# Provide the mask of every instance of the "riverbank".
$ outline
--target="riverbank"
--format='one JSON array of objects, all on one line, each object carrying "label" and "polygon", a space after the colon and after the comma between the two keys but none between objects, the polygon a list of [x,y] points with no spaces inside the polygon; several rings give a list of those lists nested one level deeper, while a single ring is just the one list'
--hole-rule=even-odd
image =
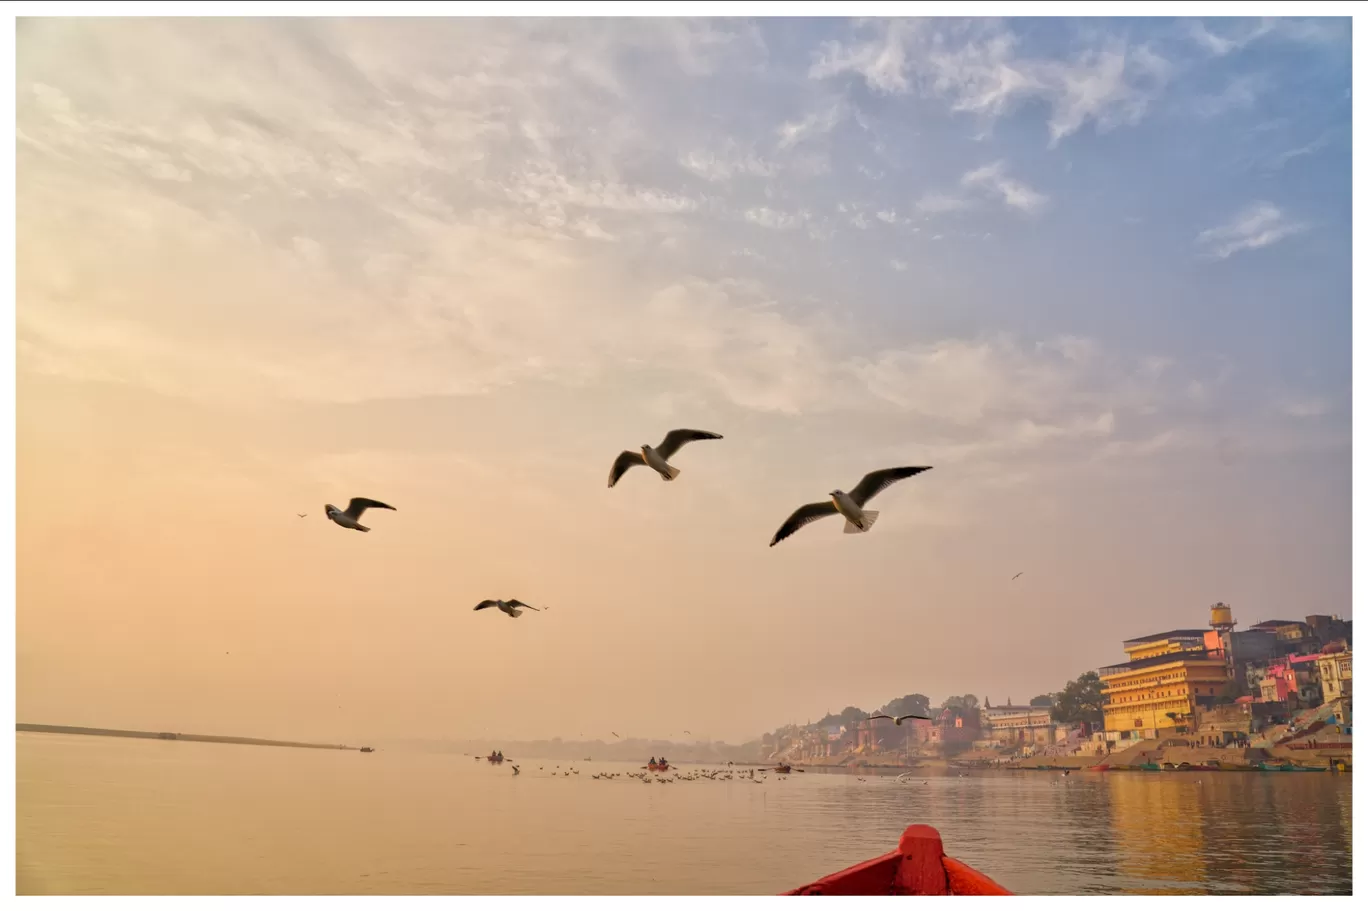
[{"label": "riverbank", "polygon": [[358,751],[362,748],[345,745],[272,740],[231,736],[139,731],[68,726],[16,723],[16,732],[134,738],[278,747],[350,751]]}]

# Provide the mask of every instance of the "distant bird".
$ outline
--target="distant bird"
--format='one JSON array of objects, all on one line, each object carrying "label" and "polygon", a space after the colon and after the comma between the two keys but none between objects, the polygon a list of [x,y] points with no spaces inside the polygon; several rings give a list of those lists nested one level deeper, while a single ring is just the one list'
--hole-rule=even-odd
[{"label": "distant bird", "polygon": [[687,735],[691,735],[691,732],[687,730],[686,729],[683,733]]},{"label": "distant bird", "polygon": [[296,515],[300,518],[303,518],[307,516],[307,514],[298,514]]},{"label": "distant bird", "polygon": [[824,517],[839,514],[846,518],[845,534],[869,532],[880,513],[862,508],[885,488],[898,481],[929,470],[930,466],[885,469],[872,472],[866,475],[849,494],[837,489],[830,493],[831,500],[800,506],[781,526],[770,543],[771,548],[809,523]]},{"label": "distant bird", "polygon": [[512,765],[513,775],[517,776],[520,772],[518,765]]},{"label": "distant bird", "polygon": [[909,714],[897,717],[889,716],[885,714],[876,714],[871,716],[869,720],[872,720],[881,718],[894,720],[896,725],[901,725],[904,721],[909,719],[926,720],[931,720],[929,716],[914,714]]},{"label": "distant bird", "polygon": [[512,618],[518,618],[522,613],[521,607],[536,611],[540,610],[515,599],[509,601],[497,600],[485,600],[475,606],[473,610],[478,611],[492,607],[496,607]]},{"label": "distant bird", "polygon": [[721,435],[705,431],[686,429],[675,429],[667,433],[659,446],[654,448],[647,444],[643,444],[638,452],[624,451],[617,457],[612,466],[607,487],[612,488],[630,468],[640,465],[644,465],[656,471],[664,481],[672,481],[680,474],[679,470],[668,464],[668,460],[686,444],[695,441],[721,439]]},{"label": "distant bird", "polygon": [[609,732],[616,738],[621,739],[619,735],[615,732]]},{"label": "distant bird", "polygon": [[1012,581],[1013,581],[1017,578],[1023,574],[1023,572],[1018,572],[1017,574],[1012,577]]},{"label": "distant bird", "polygon": [[374,508],[398,511],[394,507],[379,501],[361,497],[351,499],[346,510],[340,510],[332,504],[325,504],[325,512],[328,518],[342,527],[368,533],[369,528],[358,523],[360,519],[367,509]]}]

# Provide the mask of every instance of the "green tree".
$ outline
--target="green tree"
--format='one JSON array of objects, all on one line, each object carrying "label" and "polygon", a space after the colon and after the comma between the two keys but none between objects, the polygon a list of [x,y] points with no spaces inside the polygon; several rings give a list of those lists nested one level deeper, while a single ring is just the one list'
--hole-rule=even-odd
[{"label": "green tree", "polygon": [[1077,679],[1066,684],[1063,690],[1055,695],[1055,702],[1051,712],[1051,719],[1059,723],[1076,724],[1087,722],[1099,726],[1103,720],[1103,706],[1105,702],[1102,683],[1097,673],[1090,671],[1080,675]]},{"label": "green tree", "polygon": [[953,712],[957,712],[963,715],[969,714],[977,710],[978,706],[978,701],[975,695],[969,694],[961,696],[950,696],[942,703],[941,710],[949,709]]},{"label": "green tree", "polygon": [[928,697],[918,692],[893,699],[878,711],[896,718],[905,715],[912,714],[930,716],[930,702]]},{"label": "green tree", "polygon": [[1031,699],[1029,705],[1032,707],[1052,707],[1055,702],[1055,697],[1048,694],[1042,694]]}]

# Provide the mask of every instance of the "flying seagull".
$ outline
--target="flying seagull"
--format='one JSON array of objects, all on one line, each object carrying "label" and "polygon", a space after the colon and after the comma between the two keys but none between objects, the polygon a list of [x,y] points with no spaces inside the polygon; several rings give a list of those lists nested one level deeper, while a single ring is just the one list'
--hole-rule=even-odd
[{"label": "flying seagull", "polygon": [[477,611],[492,607],[496,607],[514,619],[522,614],[521,608],[527,608],[534,611],[540,610],[516,599],[507,601],[499,600],[484,600],[473,609]]},{"label": "flying seagull", "polygon": [[711,432],[688,429],[675,429],[667,433],[658,447],[643,444],[638,451],[623,451],[613,463],[607,487],[612,488],[627,470],[638,465],[644,465],[656,471],[664,481],[674,480],[681,472],[667,463],[668,459],[681,449],[685,444],[695,441],[721,439],[721,435]]},{"label": "flying seagull", "polygon": [[300,518],[303,518],[307,516],[307,514],[298,514],[296,515]]},{"label": "flying seagull", "polygon": [[620,739],[620,735],[619,735],[615,732],[609,732],[616,738]]},{"label": "flying seagull", "polygon": [[1023,572],[1019,572],[1015,575],[1012,577],[1012,581],[1015,581],[1015,579],[1022,575],[1024,571]]},{"label": "flying seagull", "polygon": [[930,717],[918,714],[909,714],[900,716],[895,718],[884,714],[877,714],[870,716],[870,720],[882,718],[894,720],[896,725],[901,725],[904,721],[909,719],[926,720],[931,720]]},{"label": "flying seagull", "polygon": [[869,532],[880,512],[862,508],[885,488],[898,481],[929,470],[931,466],[893,468],[870,472],[848,494],[838,489],[831,492],[829,501],[808,504],[798,508],[783,524],[770,543],[771,547],[788,537],[807,524],[823,517],[839,514],[846,518],[845,534]]},{"label": "flying seagull", "polygon": [[377,508],[397,511],[394,507],[379,501],[361,497],[351,498],[346,511],[340,510],[332,504],[325,504],[325,512],[328,518],[343,527],[367,533],[370,529],[360,524],[359,520],[366,510],[372,508]]}]

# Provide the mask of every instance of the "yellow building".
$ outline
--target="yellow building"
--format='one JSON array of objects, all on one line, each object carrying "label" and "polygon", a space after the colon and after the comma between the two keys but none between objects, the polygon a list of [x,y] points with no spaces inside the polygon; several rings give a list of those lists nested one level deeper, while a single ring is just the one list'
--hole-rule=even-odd
[{"label": "yellow building", "polygon": [[1210,703],[1226,687],[1228,679],[1226,663],[1220,651],[1208,651],[1205,645],[1206,630],[1176,630],[1123,642],[1123,648],[1130,661],[1098,669],[1104,687],[1104,729],[1119,739],[1146,739],[1164,736],[1180,726],[1190,727],[1197,705]]},{"label": "yellow building", "polygon": [[1323,699],[1327,702],[1340,698],[1352,698],[1352,656],[1351,651],[1325,652],[1317,660]]}]

